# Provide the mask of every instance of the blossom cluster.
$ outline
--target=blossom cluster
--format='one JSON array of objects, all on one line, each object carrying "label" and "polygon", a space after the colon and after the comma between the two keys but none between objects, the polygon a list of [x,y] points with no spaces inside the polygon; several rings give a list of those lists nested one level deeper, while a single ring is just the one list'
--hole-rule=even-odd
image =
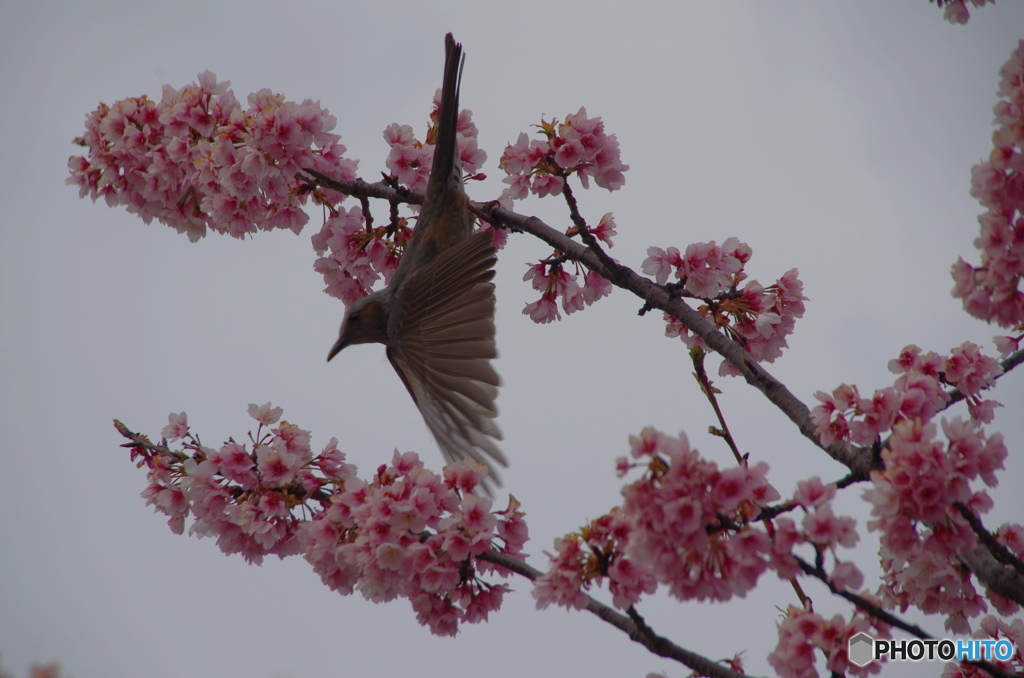
[{"label": "blossom cluster", "polygon": [[632,528],[623,551],[632,559],[647,566],[659,582],[667,586],[670,594],[681,600],[725,600],[746,594],[766,568],[772,553],[772,542],[761,527],[751,523],[762,507],[779,498],[779,494],[767,481],[768,465],[762,462],[754,466],[741,465],[723,470],[691,447],[686,436],[672,437],[648,428],[630,439],[632,457],[647,465],[647,471],[641,479],[623,488],[622,513]]},{"label": "blossom cluster", "polygon": [[523,199],[531,192],[540,197],[561,194],[567,177],[576,173],[585,189],[589,187],[589,178],[593,178],[598,186],[614,192],[625,184],[624,172],[630,168],[621,162],[619,145],[616,135],[606,133],[601,117],[588,117],[586,109],[582,107],[575,115],[568,115],[563,123],[542,120],[539,128],[543,139],[531,139],[524,133],[519,134],[516,144],[508,144],[498,164],[508,175],[502,180],[509,185],[502,194],[513,200]]},{"label": "blossom cluster", "polygon": [[883,581],[878,594],[889,606],[903,610],[912,604],[927,613],[945,615],[945,628],[955,633],[966,633],[970,630],[969,620],[985,610],[986,606],[969,578],[957,565],[956,555],[972,548],[977,540],[970,526],[954,506],[954,502],[975,513],[984,513],[992,507],[992,501],[984,490],[973,492],[969,483],[979,477],[989,486],[995,485],[995,471],[1002,467],[1007,451],[999,434],[987,437],[972,423],[957,418],[942,424],[947,441],[938,440],[935,422],[922,424],[919,419],[901,420],[894,425],[888,446],[881,452],[885,470],[872,472],[870,488],[863,493],[871,506],[873,519],[867,525],[868,529],[879,533]]},{"label": "blossom cluster", "polygon": [[924,352],[915,345],[906,346],[898,357],[888,362],[890,371],[899,375],[891,387],[876,390],[870,398],[862,398],[856,385],[840,384],[830,395],[819,391],[814,396],[822,403],[813,409],[811,415],[822,443],[828,445],[838,441],[851,441],[859,445],[870,445],[889,432],[898,421],[918,419],[923,422],[929,421],[950,402],[950,396],[944,389],[944,384],[956,388],[964,395],[972,421],[989,424],[994,418],[994,410],[1000,403],[982,398],[982,391],[993,386],[995,378],[1002,373],[1002,368],[996,360],[983,354],[978,346],[971,342],[965,342],[945,357],[933,352]]},{"label": "blossom cluster", "polygon": [[555,540],[555,554],[550,554],[550,566],[547,572],[535,581],[533,592],[539,610],[554,604],[571,609],[582,609],[588,603],[584,590],[607,581],[616,607],[625,609],[639,601],[641,595],[654,593],[658,583],[650,570],[639,565],[622,551],[622,545],[628,541],[631,527],[620,509],[614,507],[611,512],[591,522],[580,531]]},{"label": "blossom cluster", "polygon": [[[543,139],[531,139],[522,132],[516,143],[507,145],[498,165],[508,175],[502,180],[508,185],[498,202],[510,206],[512,201],[524,198],[531,192],[540,197],[563,194],[566,178],[576,174],[584,188],[589,188],[589,179],[593,178],[597,186],[613,191],[624,186],[624,172],[630,168],[621,162],[619,144],[616,135],[606,133],[601,117],[589,117],[583,107],[575,114],[567,116],[563,122],[541,120],[539,127]],[[557,253],[551,259],[529,265],[523,279],[531,282],[542,297],[524,307],[523,313],[537,323],[549,323],[561,319],[559,305],[567,315],[583,309],[611,292],[612,284],[594,271],[585,270],[581,286],[579,267],[574,274],[563,268],[564,258]],[[616,232],[612,213],[606,213],[596,226],[586,227],[589,234],[610,247]],[[567,233],[572,237],[583,234],[574,226]]]},{"label": "blossom cluster", "polygon": [[[871,472],[871,486],[863,496],[871,504],[873,519],[867,527],[880,534],[883,583],[878,596],[890,606],[905,609],[912,604],[928,613],[945,615],[945,625],[950,631],[964,633],[971,629],[968,620],[986,610],[986,604],[964,572],[955,566],[955,556],[975,546],[976,535],[960,511],[965,510],[978,514],[988,511],[993,503],[985,490],[973,490],[971,484],[978,479],[990,488],[997,483],[996,472],[1002,468],[1008,451],[1000,434],[987,435],[981,425],[991,422],[997,402],[981,399],[981,390],[992,386],[1002,369],[995,360],[983,355],[977,346],[967,341],[946,357],[908,345],[888,367],[899,376],[893,386],[875,391],[871,398],[862,398],[855,386],[842,384],[830,394],[816,393],[821,404],[811,412],[822,442],[848,441],[869,446],[888,436],[880,455],[884,469]],[[970,417],[941,420],[941,435],[935,417],[951,399],[942,386],[955,386],[967,400]],[[1011,604],[989,591],[988,600],[1002,610],[1009,609]],[[1019,528],[1009,525],[1003,527],[1004,534],[1015,535]]]},{"label": "blossom cluster", "polygon": [[[310,195],[299,172],[307,167],[344,181],[354,179],[356,163],[342,156],[346,149],[332,132],[337,120],[315,101],[291,102],[267,89],[248,95],[248,107],[243,109],[226,82],[219,82],[209,70],[198,76],[197,82],[177,90],[165,84],[161,101],[155,102],[145,96],[121,100],[109,106],[101,103],[86,119],[86,132],[76,142],[88,149],[88,155],[70,157],[68,184],[78,185],[81,197],[104,198],[109,206],[124,205],[148,223],[155,219],[197,241],[210,229],[240,238],[260,230],[286,228],[298,233],[309,218],[301,208]],[[318,199],[341,200],[340,193],[319,193]]]},{"label": "blossom cluster", "polygon": [[[535,323],[548,323],[562,319],[558,309],[559,300],[566,314],[571,314],[588,306],[611,293],[612,285],[609,281],[594,271],[587,269],[583,273],[583,286],[580,285],[578,268],[576,274],[566,271],[561,258],[556,257],[536,264],[529,264],[523,280],[532,282],[534,289],[541,292],[540,299],[530,303],[523,309],[523,314],[528,315]],[[593,236],[611,246],[612,237],[616,235],[614,218],[611,213],[606,213],[595,227],[589,230]]]},{"label": "blossom cluster", "polygon": [[[230,440],[218,449],[206,447],[191,433],[185,413],[171,415],[160,446],[138,440],[131,457],[147,468],[147,488],[142,494],[149,504],[168,516],[171,529],[180,535],[191,517],[190,534],[214,537],[224,553],[240,553],[249,562],[260,563],[265,555],[303,555],[330,588],[346,596],[358,589],[369,601],[386,602],[402,596],[410,601],[419,621],[437,635],[455,635],[460,623],[478,623],[499,608],[507,586],[485,582],[477,575],[490,572],[505,576],[507,572],[475,557],[492,552],[519,557],[529,534],[517,501],[511,497],[507,509],[493,512],[491,500],[476,494],[487,469],[471,460],[445,467],[443,477],[426,469],[416,454],[395,452],[391,464],[381,466],[370,480],[361,480],[333,438],[321,452],[313,454],[309,433],[281,419],[282,410],[268,405],[248,407],[259,426],[250,446]],[[183,450],[172,452],[165,441],[182,441]]]},{"label": "blossom cluster", "polygon": [[815,665],[815,654],[820,651],[826,657],[828,670],[834,675],[865,675],[879,672],[883,666],[878,662],[873,662],[863,667],[850,663],[848,655],[849,639],[861,632],[872,632],[877,636],[889,637],[888,631],[858,610],[848,623],[840,614],[828,619],[811,610],[790,606],[778,628],[779,642],[767,660],[782,678],[817,678],[818,674]]},{"label": "blossom cluster", "polygon": [[[79,186],[80,196],[103,197],[109,205],[124,205],[148,223],[156,218],[196,241],[211,230],[241,238],[262,229],[287,228],[298,233],[309,219],[302,207],[311,196],[329,215],[311,241],[318,256],[313,268],[324,277],[325,292],[350,304],[368,293],[381,280],[388,283],[412,233],[406,218],[394,214],[387,225],[373,226],[362,208],[340,206],[345,195],[329,189],[313,189],[302,170],[310,169],[342,182],[355,180],[356,162],[343,157],[345,148],[331,131],[337,120],[310,99],[298,104],[265,89],[250,95],[244,109],[227,85],[207,70],[195,82],[178,90],[166,85],[159,103],[144,96],[101,105],[87,117],[85,134],[75,141],[88,149],[88,155],[70,157],[68,183]],[[560,124],[541,121],[547,140],[530,145],[521,137],[521,148],[510,146],[501,160],[506,171],[521,171],[539,187],[546,181],[550,192],[560,192],[564,177],[576,173],[585,187],[592,176],[598,185],[612,190],[621,187],[628,166],[621,164],[616,136],[606,134],[600,117],[588,118],[583,108]],[[524,311],[539,323],[560,318],[556,301],[569,314],[610,293],[611,284],[592,271],[580,282],[557,262],[527,274],[543,297]],[[440,105],[438,89],[424,142],[417,139],[411,126],[392,123],[382,133],[391,150],[385,162],[393,182],[418,192],[425,191],[432,165]],[[456,138],[463,170],[468,180],[485,178],[479,171],[487,156],[477,143],[478,131],[469,110],[459,111]],[[616,229],[609,213],[590,231],[609,245]],[[510,208],[512,199],[526,194],[506,191],[498,203]],[[505,234],[494,230],[495,247],[504,246]]]},{"label": "blossom cluster", "polygon": [[[953,24],[966,24],[971,16],[967,6],[968,0],[930,0],[937,4],[940,8],[945,6],[944,15],[945,20]],[[981,7],[987,4],[994,4],[995,0],[969,0],[974,7]]]},{"label": "blossom cluster", "polygon": [[[805,515],[801,525],[788,518],[775,518],[770,536],[757,521],[763,508],[780,496],[767,480],[768,465],[762,462],[752,467],[745,464],[722,470],[690,446],[684,433],[674,438],[649,427],[630,439],[632,460],[619,459],[620,474],[637,465],[647,468],[642,478],[623,488],[623,504],[576,533],[556,540],[551,569],[537,583],[534,593],[540,608],[553,604],[577,608],[586,604],[581,589],[608,579],[616,607],[624,608],[637,602],[642,594],[653,592],[655,584],[666,584],[671,595],[682,600],[725,600],[747,593],[767,567],[775,570],[781,577],[792,578],[798,571],[791,549],[805,543],[822,553],[853,546],[858,539],[851,518],[834,514],[831,505],[836,489],[816,478],[800,483],[790,505],[803,507]],[[853,565],[837,560],[832,582],[839,588],[858,588],[863,578]]]},{"label": "blossom cluster", "polygon": [[367,228],[361,207],[346,208],[342,206],[335,209],[333,215],[326,219],[320,231],[312,236],[312,246],[319,256],[314,263],[314,270],[322,275],[325,282],[325,292],[349,305],[370,292],[376,282],[382,278],[386,285],[396,269],[403,249],[411,234],[411,229],[405,226],[404,220],[395,228],[383,227]]},{"label": "blossom cluster", "polygon": [[954,283],[953,295],[962,299],[965,310],[973,316],[1008,327],[1024,324],[1024,290],[1020,289],[1024,270],[1024,39],[999,71],[1001,76],[998,93],[1001,98],[994,108],[996,128],[993,134],[993,149],[987,161],[972,168],[971,193],[987,211],[979,217],[980,234],[973,244],[981,251],[980,266],[973,266],[961,258],[952,268]]},{"label": "blossom cluster", "polygon": [[[764,510],[781,497],[767,480],[768,465],[764,463],[721,469],[692,448],[684,434],[674,438],[649,427],[630,439],[632,459],[623,457],[617,464],[622,475],[637,467],[646,469],[640,479],[622,489],[623,503],[578,531],[555,540],[548,571],[536,580],[533,593],[538,609],[554,605],[576,610],[588,605],[587,589],[607,583],[615,607],[626,610],[663,584],[671,595],[681,600],[726,600],[747,594],[765,570],[774,570],[779,577],[791,580],[803,574],[793,551],[799,546],[812,548],[813,557],[835,590],[859,590],[864,576],[852,562],[840,560],[839,549],[854,547],[858,540],[854,519],[833,512],[836,487],[815,477],[799,482],[791,499],[784,504],[785,510],[802,510],[802,521],[787,517],[763,518]],[[831,668],[859,671],[847,662],[845,639],[870,626],[887,636],[886,626],[856,612],[853,621],[826,620],[810,612],[794,609],[780,628],[780,639],[772,660],[782,675],[809,676],[803,667],[813,665],[815,647],[824,652]],[[841,648],[831,642],[843,638]]]},{"label": "blossom cluster", "polygon": [[[678,281],[669,284],[670,288],[681,295],[703,301],[697,311],[733,339],[740,343],[754,360],[774,362],[788,345],[786,338],[793,332],[796,320],[804,315],[806,298],[796,268],[787,272],[772,285],[765,287],[753,279],[740,286],[747,278],[745,267],[752,255],[751,247],[735,238],[728,238],[719,246],[715,241],[691,244],[681,253],[678,248],[649,247],[642,268],[643,273],[653,276],[658,285],[666,285],[671,275]],[[666,336],[678,337],[690,347],[707,348],[699,337],[693,334],[676,318],[666,313]],[[724,361],[721,368],[721,374],[735,374],[734,368]]]}]

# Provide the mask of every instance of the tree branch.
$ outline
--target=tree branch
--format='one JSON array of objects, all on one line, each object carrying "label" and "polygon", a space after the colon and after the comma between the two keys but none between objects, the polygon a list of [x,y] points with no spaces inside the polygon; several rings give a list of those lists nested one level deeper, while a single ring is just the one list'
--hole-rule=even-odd
[{"label": "tree branch", "polygon": [[[866,599],[844,589],[837,589],[831,582],[827,574],[823,569],[811,565],[799,557],[793,556],[804,572],[820,580],[835,594],[851,602],[858,608],[873,617],[891,626],[897,627],[918,638],[925,640],[933,638],[919,627],[905,622]],[[1014,674],[1010,673],[999,668],[987,661],[965,661],[961,663],[971,665],[983,670],[998,678],[1014,678]]]},{"label": "tree branch", "polygon": [[[677,646],[665,638],[657,635],[644,623],[641,628],[630,616],[622,614],[591,597],[586,595],[587,601],[586,609],[599,618],[624,632],[633,641],[643,646],[656,655],[679,662],[692,669],[700,675],[712,678],[746,678],[746,674],[740,673],[700,655]],[[510,556],[497,553],[487,553],[476,557],[482,560],[501,566],[533,581],[545,574],[524,562]]]},{"label": "tree branch", "polygon": [[1020,574],[1024,574],[1024,563],[1007,548],[996,540],[994,536],[985,528],[980,518],[976,515],[962,502],[954,502],[953,506],[970,525],[981,542],[993,556],[998,561],[1013,568]]},{"label": "tree branch", "polygon": [[957,555],[957,559],[967,567],[986,587],[1000,595],[1019,604],[1024,606],[1024,583],[1020,574],[1016,572],[1012,566],[1001,564],[980,541],[972,550]]},{"label": "tree branch", "polygon": [[891,626],[899,628],[920,639],[929,639],[932,637],[919,627],[908,623],[893,615],[879,606],[858,595],[843,589],[836,588],[828,575],[822,568],[810,564],[798,556],[793,557],[805,573],[822,581],[829,589],[833,593],[847,600],[870,616]]}]

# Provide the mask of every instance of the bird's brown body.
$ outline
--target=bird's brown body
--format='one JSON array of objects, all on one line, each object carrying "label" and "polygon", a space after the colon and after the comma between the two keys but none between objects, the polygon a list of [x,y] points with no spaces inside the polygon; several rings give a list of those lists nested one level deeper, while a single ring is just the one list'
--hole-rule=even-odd
[{"label": "bird's brown body", "polygon": [[495,253],[489,233],[472,234],[473,222],[463,184],[457,137],[462,50],[449,33],[446,37],[445,71],[432,167],[417,224],[388,286],[353,303],[344,316],[338,339],[328,355],[328,361],[349,344],[382,343],[387,347],[387,356],[413,398],[449,463],[469,456],[489,467],[493,481],[499,482],[493,464],[508,465],[494,441],[502,436],[493,420],[498,415],[494,402],[500,380],[489,361],[496,356],[494,337],[494,273]]}]

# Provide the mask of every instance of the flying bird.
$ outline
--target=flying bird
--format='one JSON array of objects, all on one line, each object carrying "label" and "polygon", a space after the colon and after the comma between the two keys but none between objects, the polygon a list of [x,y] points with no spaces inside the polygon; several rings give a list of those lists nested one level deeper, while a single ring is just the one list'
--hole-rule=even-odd
[{"label": "flying bird", "polygon": [[[406,387],[449,464],[470,456],[490,469],[488,481],[501,484],[494,465],[507,466],[507,460],[494,441],[502,437],[494,421],[497,414],[495,402],[500,379],[489,361],[497,355],[495,346],[493,265],[497,262],[490,232],[473,233],[473,222],[463,184],[461,162],[456,138],[463,50],[449,32],[445,39],[446,57],[434,155],[424,200],[412,235],[389,285],[354,302],[345,312],[338,339],[328,353],[328,362],[348,345],[374,342],[386,345],[386,355]],[[485,490],[491,492],[491,485],[485,481]]]}]

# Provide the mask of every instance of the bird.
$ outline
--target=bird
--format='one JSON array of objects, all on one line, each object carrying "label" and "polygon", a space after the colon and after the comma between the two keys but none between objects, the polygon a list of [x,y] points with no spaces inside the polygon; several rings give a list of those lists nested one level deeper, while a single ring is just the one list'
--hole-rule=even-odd
[{"label": "bird", "polygon": [[464,186],[457,137],[460,86],[463,61],[462,47],[449,32],[445,38],[445,65],[432,165],[417,222],[403,255],[388,285],[359,299],[346,308],[337,339],[328,353],[328,362],[350,344],[384,343],[387,357],[407,389],[448,464],[470,457],[489,469],[482,488],[489,495],[501,481],[495,466],[507,467],[508,461],[495,442],[503,437],[494,420],[498,413],[495,402],[501,379],[490,362],[497,354],[495,343],[495,294],[493,281],[496,252],[490,232],[473,233],[473,220]]}]

